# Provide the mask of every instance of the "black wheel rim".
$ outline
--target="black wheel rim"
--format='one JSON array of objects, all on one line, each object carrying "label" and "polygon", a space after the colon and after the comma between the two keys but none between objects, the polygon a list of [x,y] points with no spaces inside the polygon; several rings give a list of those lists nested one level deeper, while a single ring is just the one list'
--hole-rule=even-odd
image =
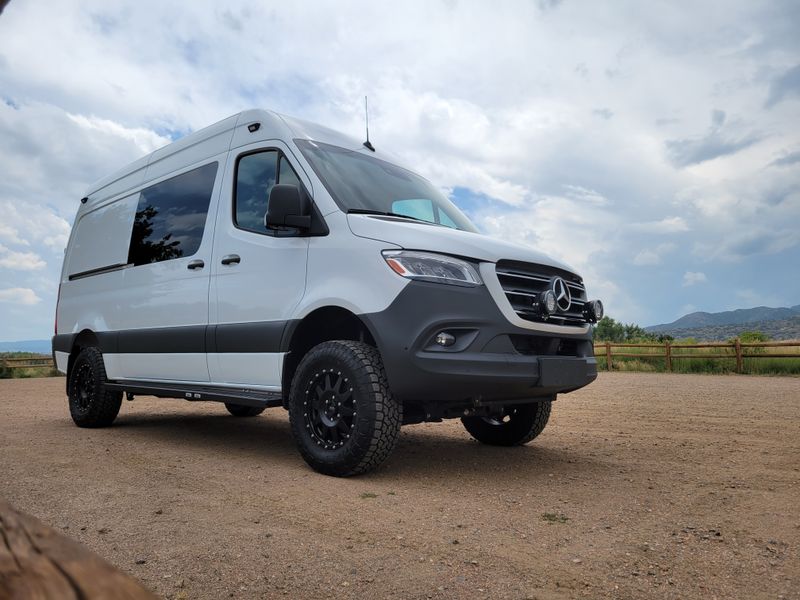
[{"label": "black wheel rim", "polygon": [[339,370],[331,369],[322,369],[311,377],[306,387],[303,408],[305,426],[312,440],[320,447],[329,450],[335,450],[343,446],[351,436],[357,413],[351,380]]},{"label": "black wheel rim", "polygon": [[83,363],[77,368],[73,385],[73,398],[76,408],[83,412],[87,411],[90,407],[94,397],[93,372],[91,367],[88,363]]},{"label": "black wheel rim", "polygon": [[486,417],[481,417],[487,424],[499,427],[507,424],[512,420],[512,415],[516,413],[516,409],[504,410],[501,414],[493,415]]}]

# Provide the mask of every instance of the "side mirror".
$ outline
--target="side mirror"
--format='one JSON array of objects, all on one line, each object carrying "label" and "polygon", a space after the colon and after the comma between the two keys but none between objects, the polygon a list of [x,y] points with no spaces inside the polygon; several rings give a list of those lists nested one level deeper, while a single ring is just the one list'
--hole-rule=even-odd
[{"label": "side mirror", "polygon": [[275,184],[270,192],[267,212],[265,218],[266,229],[278,229],[288,227],[307,229],[311,228],[311,202],[307,195],[301,192],[298,186],[289,184]]}]

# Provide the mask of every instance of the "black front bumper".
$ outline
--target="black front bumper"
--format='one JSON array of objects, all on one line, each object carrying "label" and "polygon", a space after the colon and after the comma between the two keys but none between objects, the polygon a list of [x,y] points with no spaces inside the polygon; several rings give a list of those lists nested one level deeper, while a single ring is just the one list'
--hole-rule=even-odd
[{"label": "black front bumper", "polygon": [[[505,318],[484,286],[470,288],[412,281],[385,311],[362,315],[370,329],[381,353],[393,395],[405,403],[469,403],[473,405],[509,400],[534,399],[572,391],[588,384],[596,378],[597,372],[590,334],[560,334],[540,332],[514,326]],[[456,343],[448,349],[438,346],[432,341],[439,331],[447,331],[456,337]]]}]

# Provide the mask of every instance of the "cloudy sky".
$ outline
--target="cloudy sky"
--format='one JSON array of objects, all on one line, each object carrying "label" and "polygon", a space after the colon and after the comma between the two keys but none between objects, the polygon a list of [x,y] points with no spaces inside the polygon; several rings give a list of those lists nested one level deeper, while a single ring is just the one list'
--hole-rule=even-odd
[{"label": "cloudy sky", "polygon": [[0,340],[36,339],[50,336],[62,253],[79,200],[91,182],[182,135],[249,107],[266,107],[359,135],[363,129],[363,95],[370,95],[372,142],[388,148],[449,193],[485,232],[535,246],[571,264],[585,276],[591,295],[603,298],[612,317],[645,325],[671,321],[689,311],[800,304],[800,3],[795,1],[641,2],[540,1],[278,2],[116,2],[10,0],[0,20]]}]

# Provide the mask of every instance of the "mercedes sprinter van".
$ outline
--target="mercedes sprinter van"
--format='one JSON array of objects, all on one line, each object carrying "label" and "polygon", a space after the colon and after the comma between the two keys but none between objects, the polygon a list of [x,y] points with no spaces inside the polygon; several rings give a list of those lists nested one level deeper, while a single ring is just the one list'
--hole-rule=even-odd
[{"label": "mercedes sprinter van", "polygon": [[65,373],[70,415],[79,427],[110,426],[119,412],[123,395],[221,401],[235,417],[254,417],[270,406],[287,408],[294,439],[305,461],[320,473],[343,476],[366,472],[383,462],[396,444],[401,425],[460,417],[468,433],[482,443],[505,446],[526,444],[542,432],[557,394],[579,389],[597,378],[590,326],[602,316],[602,303],[588,297],[581,277],[568,267],[528,247],[484,236],[440,190],[381,149],[318,125],[263,110],[250,109],[161,148],[92,186],[78,206],[61,273],[53,351],[58,369]]}]

